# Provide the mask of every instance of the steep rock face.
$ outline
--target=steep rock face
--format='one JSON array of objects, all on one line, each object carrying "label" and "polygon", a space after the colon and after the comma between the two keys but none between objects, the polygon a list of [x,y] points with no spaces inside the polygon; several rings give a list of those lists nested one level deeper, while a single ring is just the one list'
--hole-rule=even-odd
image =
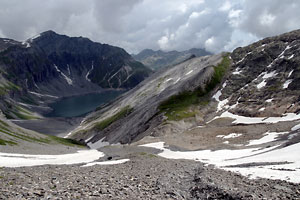
[{"label": "steep rock face", "polygon": [[7,73],[6,78],[18,85],[27,89],[43,93],[54,94],[59,96],[63,93],[70,95],[76,93],[80,93],[83,91],[91,91],[102,88],[123,88],[128,89],[133,87],[140,82],[150,74],[151,70],[147,69],[140,63],[134,61],[132,57],[120,48],[93,42],[86,38],[79,37],[77,38],[60,35],[52,31],[47,31],[22,43],[8,41],[9,45],[2,45],[2,50],[0,54],[0,64],[2,69]]},{"label": "steep rock face", "polygon": [[243,48],[237,48],[231,55],[233,62],[231,77],[226,80],[226,85],[222,90],[221,100],[228,99],[228,104],[226,106],[231,108],[231,112],[243,115],[256,117],[261,116],[280,116],[285,113],[290,113],[299,112],[299,103],[300,89],[299,85],[300,77],[300,31],[295,31],[279,36],[265,39]]},{"label": "steep rock face", "polygon": [[184,61],[192,56],[200,57],[201,56],[211,55],[211,53],[203,49],[198,49],[194,48],[189,50],[180,52],[176,51],[172,51],[166,52],[159,50],[158,51],[154,51],[150,49],[146,49],[142,51],[138,54],[133,56],[136,60],[141,62],[145,65],[155,70],[157,70],[164,67],[174,65]]},{"label": "steep rock face", "polygon": [[140,139],[144,136],[150,134],[152,129],[160,124],[164,119],[163,114],[159,113],[158,107],[160,103],[167,99],[171,96],[187,90],[192,91],[200,86],[203,87],[208,83],[212,76],[214,71],[212,66],[218,64],[222,59],[222,55],[213,55],[215,56],[210,56],[195,58],[189,60],[162,72],[158,72],[121,97],[117,101],[106,107],[88,116],[74,132],[71,137],[79,140],[82,139],[86,140],[91,143],[96,143],[97,147],[97,141],[107,141],[110,143],[115,143],[119,142],[124,143],[128,143]]}]

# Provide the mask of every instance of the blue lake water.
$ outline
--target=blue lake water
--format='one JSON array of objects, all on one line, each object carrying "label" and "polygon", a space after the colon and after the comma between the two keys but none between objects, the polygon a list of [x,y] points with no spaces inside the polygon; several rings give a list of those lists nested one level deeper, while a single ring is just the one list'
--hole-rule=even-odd
[{"label": "blue lake water", "polygon": [[60,100],[49,105],[49,106],[54,110],[47,114],[46,113],[46,117],[75,117],[82,116],[94,110],[101,105],[107,103],[111,101],[123,93],[125,92],[123,91],[106,91],[104,92],[98,93],[94,93],[77,96],[68,97],[60,99]]}]

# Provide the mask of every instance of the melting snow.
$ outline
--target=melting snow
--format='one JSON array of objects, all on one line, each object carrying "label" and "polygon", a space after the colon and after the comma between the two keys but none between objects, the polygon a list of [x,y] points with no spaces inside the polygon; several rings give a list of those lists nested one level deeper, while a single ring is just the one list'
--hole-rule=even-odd
[{"label": "melting snow", "polygon": [[219,102],[221,100],[219,98],[222,94],[220,90],[214,95],[213,95],[212,99],[213,98],[217,101]]},{"label": "melting snow", "polygon": [[292,74],[294,71],[295,70],[291,70],[291,72],[289,72],[288,77],[289,78]]},{"label": "melting snow", "polygon": [[54,96],[45,94],[37,93],[38,92],[29,91],[29,93],[33,94],[39,97],[48,96],[46,97],[56,98],[60,98],[58,96]]},{"label": "melting snow", "polygon": [[228,135],[223,137],[224,138],[226,139],[239,137],[243,134],[234,133],[232,133]]},{"label": "melting snow", "polygon": [[241,74],[242,70],[241,71],[239,67],[237,68],[236,69],[232,74],[235,75]]},{"label": "melting snow", "polygon": [[300,124],[296,125],[290,129],[292,130],[290,131],[295,131],[299,129],[300,129]]},{"label": "melting snow", "polygon": [[[240,173],[245,176],[251,176],[251,178],[261,177],[264,178],[280,179],[298,183],[300,182],[300,157],[299,155],[300,143],[296,144],[280,149],[273,150],[278,146],[271,148],[263,149],[253,148],[234,150],[221,150],[213,151],[209,150],[191,151],[179,152],[181,151],[173,151],[169,149],[164,148],[164,142],[158,142],[156,143],[146,144],[141,146],[154,148],[162,150],[163,152],[158,154],[159,156],[171,159],[184,159],[199,160],[205,163],[213,164],[228,171],[232,171]],[[272,165],[248,167],[243,167],[239,168],[237,167],[225,167],[229,165],[234,165],[252,163],[257,163],[266,162],[288,162],[291,164]],[[273,170],[277,168],[278,169],[291,169],[291,171],[281,170]]]},{"label": "melting snow", "polygon": [[[258,76],[262,76],[263,81],[257,85],[257,88],[260,89],[265,86],[266,86],[266,79],[273,77],[275,77],[277,75],[276,71],[273,71],[269,73],[264,72]],[[259,78],[254,79],[256,80]]]},{"label": "melting snow", "polygon": [[290,113],[286,113],[284,116],[280,117],[270,117],[266,118],[260,117],[248,117],[236,115],[227,111],[216,117],[212,120],[210,122],[214,120],[219,118],[223,118],[227,117],[229,118],[236,119],[231,123],[238,124],[253,124],[266,123],[264,124],[271,123],[275,123],[287,121],[292,121],[300,119],[300,114]]},{"label": "melting snow", "polygon": [[259,109],[260,112],[265,110],[267,108],[264,107]]},{"label": "melting snow", "polygon": [[288,88],[289,84],[293,81],[292,79],[288,79],[283,85],[283,89],[284,89]]},{"label": "melting snow", "polygon": [[92,63],[92,67],[91,68],[87,73],[85,77],[87,81],[91,82],[91,81],[88,77],[94,68],[93,61]]},{"label": "melting snow", "polygon": [[94,143],[90,142],[87,144],[91,149],[97,149],[102,147],[110,145],[109,144],[109,142],[104,142],[102,141],[106,138],[104,136],[103,138]]},{"label": "melting snow", "polygon": [[104,156],[104,153],[100,152],[96,150],[83,150],[72,154],[52,155],[36,155],[20,154],[0,153],[0,159],[1,161],[0,166],[3,167],[20,167],[29,166],[50,165],[59,165],[87,163],[92,162]]},{"label": "melting snow", "polygon": [[88,167],[96,165],[108,165],[121,164],[126,162],[130,160],[128,159],[123,159],[119,160],[114,160],[108,161],[96,162],[92,162],[82,166],[83,167]]},{"label": "melting snow", "polygon": [[194,71],[192,70],[188,72],[184,75],[188,75],[192,73]]},{"label": "melting snow", "polygon": [[246,146],[258,145],[274,141],[276,137],[277,138],[280,135],[288,133],[289,132],[268,132],[264,134],[265,136],[259,139],[255,140],[250,140],[248,145]]},{"label": "melting snow", "polygon": [[269,73],[264,73],[263,77],[261,78],[266,79],[273,77],[275,77],[277,75],[276,71],[273,71]]},{"label": "melting snow", "polygon": [[238,64],[244,61],[244,59],[249,55],[253,53],[251,52],[248,53],[244,56],[246,57],[244,57],[240,60],[237,62],[235,63]]},{"label": "melting snow", "polygon": [[58,68],[55,64],[54,66],[58,73],[60,73],[65,79],[69,85],[72,85],[73,83],[73,81],[60,70]]},{"label": "melting snow", "polygon": [[257,85],[258,90],[259,89],[263,88],[266,84],[266,81],[264,79],[262,82]]},{"label": "melting snow", "polygon": [[175,84],[181,80],[181,78],[179,78],[173,83]]},{"label": "melting snow", "polygon": [[292,59],[294,56],[294,54],[289,57],[288,56],[288,60]]},{"label": "melting snow", "polygon": [[165,83],[170,81],[174,79],[172,78],[170,78],[166,80]]},{"label": "melting snow", "polygon": [[266,102],[268,103],[270,103],[274,100],[272,99],[267,99]]},{"label": "melting snow", "polygon": [[289,45],[288,45],[285,50],[283,50],[281,54],[266,67],[270,68],[278,59],[280,59],[284,58],[284,54],[287,50],[291,48]]}]

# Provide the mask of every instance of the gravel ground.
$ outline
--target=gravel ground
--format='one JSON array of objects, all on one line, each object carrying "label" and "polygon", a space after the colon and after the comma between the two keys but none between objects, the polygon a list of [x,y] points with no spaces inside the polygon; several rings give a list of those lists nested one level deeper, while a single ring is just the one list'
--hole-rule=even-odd
[{"label": "gravel ground", "polygon": [[42,166],[14,168],[0,168],[0,199],[300,199],[300,185],[278,180],[258,179],[252,180],[234,173],[216,169],[212,166],[206,166],[199,162],[184,160],[170,160],[158,157],[152,152],[145,152],[146,148],[132,147],[127,147],[119,148],[109,147],[105,149],[107,157],[101,159],[115,159],[128,158],[131,160],[123,164],[100,166],[82,167],[79,165]]}]

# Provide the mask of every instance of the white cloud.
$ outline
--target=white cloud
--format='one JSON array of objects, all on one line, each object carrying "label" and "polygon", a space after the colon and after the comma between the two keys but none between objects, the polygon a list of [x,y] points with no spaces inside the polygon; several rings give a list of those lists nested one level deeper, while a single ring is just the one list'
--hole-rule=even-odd
[{"label": "white cloud", "polygon": [[38,33],[51,29],[59,33],[75,36],[84,36],[96,41],[123,47],[130,52],[138,52],[145,48],[172,50],[183,50],[195,47],[206,48],[214,52],[230,50],[238,46],[245,45],[260,38],[274,35],[300,28],[300,1],[296,0],[263,0],[259,1],[245,0],[228,0],[224,1],[216,0],[205,1],[201,0],[125,0],[88,0],[84,1],[78,0],[49,0],[45,2],[38,0],[21,1],[17,0],[1,0],[0,5],[0,24],[2,35],[13,39],[24,40]]},{"label": "white cloud", "polygon": [[263,13],[260,17],[260,23],[265,26],[271,26],[274,22],[276,18],[274,15],[267,13]]}]

